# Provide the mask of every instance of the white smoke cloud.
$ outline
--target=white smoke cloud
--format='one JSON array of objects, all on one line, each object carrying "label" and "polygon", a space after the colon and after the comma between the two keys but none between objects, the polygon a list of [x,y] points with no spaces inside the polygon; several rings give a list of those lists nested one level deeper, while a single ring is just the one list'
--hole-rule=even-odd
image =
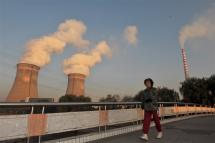
[{"label": "white smoke cloud", "polygon": [[215,40],[215,6],[214,4],[212,8],[211,8],[205,13],[197,18],[191,23],[184,26],[181,30],[179,34],[179,39],[180,47],[183,48],[187,40],[190,40],[198,38],[204,38],[212,40]]},{"label": "white smoke cloud", "polygon": [[87,76],[90,74],[90,68],[91,68],[102,61],[102,55],[111,56],[111,50],[109,46],[106,41],[100,41],[96,46],[96,47],[87,53],[79,53],[75,54],[69,58],[64,60],[64,73],[68,75],[69,74],[74,73],[78,73],[83,74]]},{"label": "white smoke cloud", "polygon": [[137,36],[138,34],[138,28],[135,26],[127,26],[124,31],[124,37],[127,42],[132,45],[135,45],[136,44],[138,40]]},{"label": "white smoke cloud", "polygon": [[63,41],[64,41],[69,44],[73,44],[76,47],[82,48],[83,47],[87,47],[89,45],[89,41],[84,39],[83,40],[83,35],[85,34],[87,29],[84,23],[80,21],[74,20],[68,20],[63,23],[59,25],[58,30],[54,35],[59,39]]},{"label": "white smoke cloud", "polygon": [[49,35],[40,37],[41,38],[31,40],[31,41],[27,43],[25,52],[21,59],[20,63],[27,63],[36,65],[40,67],[44,66],[49,63],[51,59],[51,55],[55,53],[62,53],[66,44],[70,44],[78,48],[86,47],[89,45],[89,41],[84,39],[83,38],[84,33],[85,35],[87,29],[83,22],[73,19],[70,20],[67,20],[63,23],[60,24],[57,31]]}]

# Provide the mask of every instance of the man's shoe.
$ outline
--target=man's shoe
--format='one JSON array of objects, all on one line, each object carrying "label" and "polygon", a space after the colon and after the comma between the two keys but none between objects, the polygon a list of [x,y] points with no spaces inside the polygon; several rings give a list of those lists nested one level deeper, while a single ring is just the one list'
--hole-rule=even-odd
[{"label": "man's shoe", "polygon": [[148,135],[146,134],[142,134],[144,135],[140,136],[140,138],[146,141],[150,140],[148,139]]},{"label": "man's shoe", "polygon": [[161,139],[163,137],[163,133],[162,132],[158,132],[158,134],[156,138],[159,139]]}]

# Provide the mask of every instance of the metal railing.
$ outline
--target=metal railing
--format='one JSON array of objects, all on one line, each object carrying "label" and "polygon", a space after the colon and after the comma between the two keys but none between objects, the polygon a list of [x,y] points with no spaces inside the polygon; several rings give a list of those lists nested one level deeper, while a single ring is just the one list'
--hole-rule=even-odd
[{"label": "metal railing", "polygon": [[[129,123],[136,124],[140,124],[144,116],[144,112],[141,108],[141,102],[97,102],[67,103],[62,103],[0,103],[0,132],[3,133],[0,137],[0,141],[4,140],[20,138],[27,138],[29,143],[29,138],[33,136],[39,136],[39,143],[41,140],[41,136],[44,136],[63,132],[74,131],[93,128],[98,128],[97,132],[101,132],[103,126],[103,131],[107,131],[107,127],[112,127],[118,125],[128,125]],[[188,115],[210,113],[215,113],[215,108],[213,108],[197,104],[192,103],[170,102],[159,102],[159,114],[162,120],[168,117],[178,117],[183,115],[188,116]],[[36,127],[35,123],[40,124]],[[65,122],[68,123],[65,126]]]},{"label": "metal railing", "polygon": [[[44,103],[40,102],[36,103],[32,102],[0,102],[0,106],[83,106],[90,105],[94,106],[107,105],[141,105],[141,102],[46,102]],[[158,104],[166,104],[166,105],[170,104],[174,105],[172,104],[185,105],[202,105],[200,104],[191,103],[177,102],[158,102]]]},{"label": "metal railing", "polygon": [[[30,112],[31,114],[34,109],[35,108],[42,107],[42,108],[45,112],[46,108],[52,107],[109,107],[113,106],[117,109],[118,108],[123,108],[124,106],[133,108],[140,107],[142,103],[140,102],[63,102],[59,103],[59,102],[39,103],[23,102],[19,103],[15,102],[0,102],[0,113],[5,109],[9,109],[5,111],[12,111],[13,109],[17,110],[17,108],[18,108],[22,109],[19,111],[31,108]],[[158,105],[164,107],[173,105],[182,106],[194,106],[192,105],[199,106],[207,106],[205,105],[191,103],[173,102],[158,102]],[[58,110],[54,111],[57,112],[58,112]],[[25,111],[24,113],[26,114]],[[99,108],[95,108],[97,109]],[[26,107],[28,108],[25,108]],[[77,109],[78,111],[78,108]]]}]

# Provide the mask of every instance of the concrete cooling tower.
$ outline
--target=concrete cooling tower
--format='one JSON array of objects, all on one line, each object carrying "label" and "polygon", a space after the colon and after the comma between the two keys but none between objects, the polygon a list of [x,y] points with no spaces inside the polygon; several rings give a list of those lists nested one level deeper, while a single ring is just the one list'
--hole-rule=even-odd
[{"label": "concrete cooling tower", "polygon": [[38,73],[40,69],[41,68],[35,65],[24,63],[20,63],[18,64],[17,65],[17,71],[15,80],[7,98],[7,102],[19,102],[28,98],[37,98],[38,96],[38,89],[37,85],[38,77]]},{"label": "concrete cooling tower", "polygon": [[68,85],[66,93],[66,95],[69,95],[82,96],[85,94],[85,80],[86,76],[82,74],[76,73],[72,73],[68,75]]}]

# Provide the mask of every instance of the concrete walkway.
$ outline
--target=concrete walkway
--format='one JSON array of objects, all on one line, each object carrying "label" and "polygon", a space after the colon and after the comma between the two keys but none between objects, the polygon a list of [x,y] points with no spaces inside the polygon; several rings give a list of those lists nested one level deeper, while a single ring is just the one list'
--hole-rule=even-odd
[{"label": "concrete walkway", "polygon": [[[148,143],[215,143],[215,116],[205,116],[201,117],[196,117],[196,118],[179,121],[163,125],[164,136],[161,140],[155,139],[156,135],[156,131],[154,127],[150,129],[149,139]],[[91,142],[92,143],[142,143],[146,142],[138,138],[142,133],[139,130],[138,132],[134,132],[117,136],[112,137],[104,139]]]}]

